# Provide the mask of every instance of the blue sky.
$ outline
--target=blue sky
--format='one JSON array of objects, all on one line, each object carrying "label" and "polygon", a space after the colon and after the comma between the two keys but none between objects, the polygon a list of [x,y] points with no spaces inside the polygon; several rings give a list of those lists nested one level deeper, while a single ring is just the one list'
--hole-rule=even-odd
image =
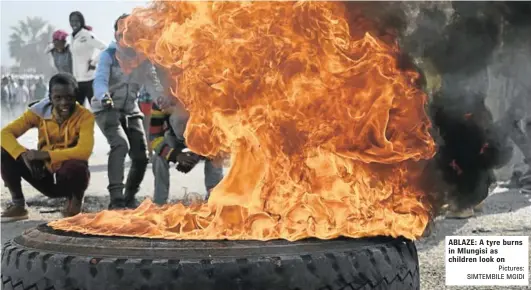
[{"label": "blue sky", "polygon": [[145,5],[149,1],[81,1],[77,0],[63,1],[26,1],[22,0],[16,1],[4,0],[0,0],[0,44],[1,65],[6,66],[14,65],[14,61],[10,59],[7,42],[11,33],[11,26],[16,25],[19,20],[23,20],[27,17],[33,17],[38,16],[47,21],[58,29],[62,29],[68,32],[71,32],[68,19],[70,12],[78,10],[84,14],[87,24],[93,27],[93,31],[98,37],[104,41],[109,42],[113,39],[113,25],[116,18],[122,14],[131,12],[134,7]]}]

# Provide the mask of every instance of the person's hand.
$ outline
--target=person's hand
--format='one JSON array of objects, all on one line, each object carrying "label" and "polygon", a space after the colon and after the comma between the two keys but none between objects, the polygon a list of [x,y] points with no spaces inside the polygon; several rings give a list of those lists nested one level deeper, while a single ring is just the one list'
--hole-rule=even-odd
[{"label": "person's hand", "polygon": [[29,170],[32,175],[33,175],[33,166],[30,151],[25,151],[27,152],[23,152],[20,156],[21,157],[24,163]]},{"label": "person's hand", "polygon": [[108,93],[106,93],[101,100],[101,105],[102,103],[103,108],[107,109],[111,109],[114,108],[114,104],[110,94]]},{"label": "person's hand", "polygon": [[[23,161],[30,173],[33,178],[39,180],[43,178],[44,178],[47,169],[46,168],[43,160],[36,159],[38,158],[42,158],[45,156],[40,153],[37,153],[42,151],[33,150],[23,152],[20,157]],[[46,152],[42,152],[46,154],[48,153]]]},{"label": "person's hand", "polygon": [[197,164],[201,159],[201,156],[191,152],[185,152],[187,153],[182,153],[178,154],[177,159],[178,166],[175,168],[179,171],[186,174],[187,173],[191,171]]},{"label": "person's hand", "polygon": [[94,70],[96,69],[96,66],[94,66],[92,60],[89,60],[88,63],[88,67],[87,71]]},{"label": "person's hand", "polygon": [[200,156],[192,152],[180,152],[176,157],[176,162],[180,164],[187,165],[193,165],[198,163],[200,159]]}]

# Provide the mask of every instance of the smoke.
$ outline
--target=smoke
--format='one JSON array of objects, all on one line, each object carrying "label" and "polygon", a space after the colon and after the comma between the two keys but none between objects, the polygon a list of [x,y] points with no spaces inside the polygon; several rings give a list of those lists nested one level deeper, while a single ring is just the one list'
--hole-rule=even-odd
[{"label": "smoke", "polygon": [[[515,124],[525,116],[525,111],[530,109],[524,101],[529,99],[531,85],[524,79],[531,74],[531,43],[528,39],[531,34],[531,4],[527,2],[380,2],[362,3],[346,5],[350,9],[360,9],[376,23],[381,34],[394,34],[402,50],[421,73],[424,86],[430,97],[428,111],[434,126],[432,134],[439,147],[437,155],[426,167],[424,189],[430,194],[436,206],[449,202],[458,208],[465,208],[475,205],[487,197],[489,186],[495,182],[493,169],[502,167],[510,161],[513,151],[508,139],[516,140],[518,135],[521,144],[517,144],[527,158],[531,158],[531,152],[526,135],[517,130]],[[500,117],[496,123],[491,111],[485,103],[489,92]]]}]

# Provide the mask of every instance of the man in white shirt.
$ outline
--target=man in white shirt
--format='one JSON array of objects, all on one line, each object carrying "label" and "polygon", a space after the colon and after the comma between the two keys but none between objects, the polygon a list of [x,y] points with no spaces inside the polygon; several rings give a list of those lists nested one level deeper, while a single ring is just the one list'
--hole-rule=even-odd
[{"label": "man in white shirt", "polygon": [[24,80],[23,79],[19,79],[18,81],[18,85],[15,89],[15,103],[19,105],[23,106],[27,105],[30,99],[30,93],[28,88],[25,84]]}]

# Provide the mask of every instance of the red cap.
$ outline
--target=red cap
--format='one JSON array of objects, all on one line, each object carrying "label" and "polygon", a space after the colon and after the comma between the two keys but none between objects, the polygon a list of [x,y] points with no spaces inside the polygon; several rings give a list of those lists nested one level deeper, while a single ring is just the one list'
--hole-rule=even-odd
[{"label": "red cap", "polygon": [[56,40],[61,41],[66,41],[66,39],[68,35],[69,34],[62,30],[58,30],[53,33],[53,40],[56,41]]}]

